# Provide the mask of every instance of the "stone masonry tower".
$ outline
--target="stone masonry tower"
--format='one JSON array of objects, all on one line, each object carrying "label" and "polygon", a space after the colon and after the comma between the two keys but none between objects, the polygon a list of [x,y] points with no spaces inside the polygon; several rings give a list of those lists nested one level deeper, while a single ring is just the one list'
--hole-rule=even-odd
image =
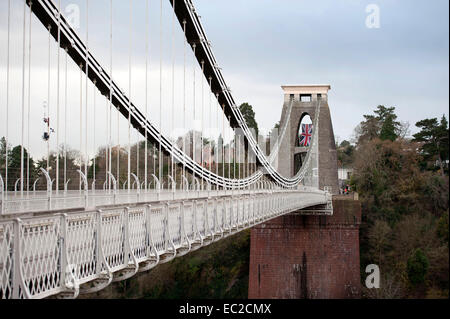
[{"label": "stone masonry tower", "polygon": [[282,88],[284,92],[284,103],[280,123],[281,128],[286,120],[286,114],[289,110],[289,105],[292,100],[293,103],[287,129],[280,147],[278,165],[278,171],[283,175],[287,177],[293,177],[302,165],[302,161],[307,151],[307,148],[298,146],[298,133],[302,119],[308,114],[313,122],[320,102],[319,131],[319,167],[318,171],[319,177],[319,186],[321,190],[326,186],[332,187],[332,193],[335,194],[339,193],[337,167],[337,156],[334,136],[329,106],[328,105],[328,92],[331,88],[330,85],[283,85]]}]

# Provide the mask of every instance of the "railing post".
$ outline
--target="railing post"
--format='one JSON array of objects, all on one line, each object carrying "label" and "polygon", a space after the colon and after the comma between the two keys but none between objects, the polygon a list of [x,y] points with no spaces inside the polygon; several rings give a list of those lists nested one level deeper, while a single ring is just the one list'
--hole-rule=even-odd
[{"label": "railing post", "polygon": [[[117,182],[114,176],[111,172],[107,172],[108,175],[112,181],[113,185],[113,203],[116,204],[117,194]],[[106,184],[106,181],[105,182]]]},{"label": "railing post", "polygon": [[60,227],[59,246],[59,250],[60,270],[59,268],[60,274],[60,281],[65,287],[66,285],[66,272],[68,263],[67,258],[67,246],[66,242],[67,234],[67,215],[65,214],[61,214],[60,219]]},{"label": "railing post", "polygon": [[168,250],[169,238],[170,237],[169,230],[169,203],[166,203],[165,208],[164,228],[164,251],[166,254]]},{"label": "railing post", "polygon": [[96,245],[95,249],[96,255],[96,272],[98,276],[101,273],[102,253],[102,210],[98,210],[96,214]]},{"label": "railing post", "polygon": [[36,185],[40,178],[39,176],[34,182],[33,185],[33,195],[35,195],[36,189]]},{"label": "railing post", "polygon": [[189,192],[189,182],[185,176],[182,176],[183,180],[183,191],[185,191]]},{"label": "railing post", "polygon": [[196,189],[198,198],[200,197],[200,183],[196,177],[194,177],[195,191]]},{"label": "railing post", "polygon": [[70,178],[65,182],[64,187],[64,194],[67,194],[68,183],[70,182]]},{"label": "railing post", "polygon": [[88,207],[88,183],[86,175],[80,170],[78,169],[77,171],[80,175],[82,179],[84,186],[84,193],[85,209]]},{"label": "railing post", "polygon": [[251,224],[256,224],[259,220],[259,200],[258,195],[255,195],[252,202],[253,202],[253,208],[254,214],[253,223]]},{"label": "railing post", "polygon": [[241,221],[240,214],[240,207],[242,199],[243,194],[242,196],[241,194],[238,199],[236,205],[236,230],[240,229],[239,228],[240,222]]},{"label": "railing post", "polygon": [[[213,227],[213,232],[212,236],[213,238],[215,233],[216,234],[218,228],[221,228],[219,227],[218,226],[218,211],[217,198],[213,199],[212,198],[213,206],[213,223],[214,223]],[[209,219],[210,218],[206,218],[207,222]],[[208,207],[210,205],[206,206]],[[206,202],[208,203],[208,201]]]},{"label": "railing post", "polygon": [[91,184],[91,189],[93,194],[95,194],[96,186],[95,187],[96,180],[94,179]]},{"label": "railing post", "polygon": [[[221,207],[222,213],[222,226],[220,228],[222,233],[222,237],[224,235],[227,224],[226,219],[227,215],[226,217],[225,200],[226,199],[222,199],[222,203]],[[218,210],[219,205],[219,201],[220,200],[216,199],[216,206]]]},{"label": "railing post", "polygon": [[173,200],[175,200],[176,187],[176,183],[174,179],[171,175],[168,175],[168,178],[171,184],[172,194]]},{"label": "railing post", "polygon": [[124,264],[128,266],[129,262],[130,251],[129,238],[129,207],[125,207],[123,213],[124,211],[124,222],[122,226],[123,227],[124,239],[123,237],[124,243],[123,241],[124,249]]},{"label": "railing post", "polygon": [[131,174],[134,179],[137,186],[136,185],[137,189],[137,202],[139,202],[140,198],[140,185],[139,178],[133,173],[131,173]]},{"label": "railing post", "polygon": [[17,188],[19,181],[20,183],[21,178],[18,178],[15,183],[14,190],[15,197],[17,194]]},{"label": "railing post", "polygon": [[161,187],[159,179],[155,176],[157,175],[152,174],[152,176],[155,182],[155,188],[157,191],[157,197],[158,201],[160,199],[160,195]]},{"label": "railing post", "polygon": [[145,219],[146,239],[146,244],[147,252],[152,250],[153,248],[153,244],[151,228],[151,205],[149,204],[145,206]]},{"label": "railing post", "polygon": [[0,173],[0,214],[1,216],[4,212],[4,199],[5,201],[4,192],[4,182],[2,177]]},{"label": "railing post", "polygon": [[[21,275],[21,256],[20,233],[21,221],[19,218],[15,218],[13,226],[14,233],[13,250],[13,262],[12,285],[12,299],[20,299],[19,291],[21,287],[22,276]],[[24,295],[26,293],[23,291]]]},{"label": "railing post", "polygon": [[180,220],[181,231],[180,240],[180,244],[182,244],[181,238],[187,242],[189,250],[190,250],[190,243],[189,239],[186,234],[185,225],[185,201],[182,201],[181,204],[180,211],[181,215]]},{"label": "railing post", "polygon": [[41,168],[40,169],[41,171],[44,175],[46,179],[47,183],[47,196],[48,204],[47,202],[48,210],[51,210],[51,205],[52,187],[52,182],[50,177],[48,173],[45,169]]},{"label": "railing post", "polygon": [[192,222],[194,226],[193,229],[195,233],[194,241],[195,241],[195,237],[199,236],[200,240],[201,243],[201,237],[199,234],[197,223],[197,200],[193,200],[192,203],[192,213],[193,215]]}]

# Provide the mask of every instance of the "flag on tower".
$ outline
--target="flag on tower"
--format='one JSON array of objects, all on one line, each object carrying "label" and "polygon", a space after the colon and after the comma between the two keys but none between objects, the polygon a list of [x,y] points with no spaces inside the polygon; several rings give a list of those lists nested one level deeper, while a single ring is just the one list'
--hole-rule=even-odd
[{"label": "flag on tower", "polygon": [[302,124],[302,131],[299,138],[300,138],[299,145],[305,147],[306,147],[310,146],[311,142],[312,134],[312,129],[313,125],[311,124]]}]

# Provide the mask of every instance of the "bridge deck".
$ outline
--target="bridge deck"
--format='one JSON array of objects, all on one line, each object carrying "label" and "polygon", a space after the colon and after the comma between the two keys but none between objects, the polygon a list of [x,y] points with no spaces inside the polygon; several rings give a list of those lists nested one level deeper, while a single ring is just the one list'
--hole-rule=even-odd
[{"label": "bridge deck", "polygon": [[256,192],[252,194],[224,195],[207,198],[159,201],[151,203],[138,203],[128,207],[121,205],[94,211],[78,211],[62,214],[51,212],[34,215],[20,214],[20,218],[6,217],[0,222],[0,298],[43,298],[54,295],[61,295],[75,297],[80,293],[86,293],[101,290],[112,281],[118,281],[131,277],[139,271],[145,271],[157,265],[245,229],[274,218],[304,208],[329,203],[331,196],[327,193],[312,189],[307,191],[274,191]]}]

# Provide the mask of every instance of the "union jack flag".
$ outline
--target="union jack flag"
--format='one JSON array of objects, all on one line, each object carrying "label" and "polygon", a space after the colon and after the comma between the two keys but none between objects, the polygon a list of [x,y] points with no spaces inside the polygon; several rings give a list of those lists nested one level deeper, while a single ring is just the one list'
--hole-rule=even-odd
[{"label": "union jack flag", "polygon": [[302,124],[302,131],[299,137],[299,145],[305,147],[310,146],[312,135],[312,131],[313,125],[311,124]]}]

